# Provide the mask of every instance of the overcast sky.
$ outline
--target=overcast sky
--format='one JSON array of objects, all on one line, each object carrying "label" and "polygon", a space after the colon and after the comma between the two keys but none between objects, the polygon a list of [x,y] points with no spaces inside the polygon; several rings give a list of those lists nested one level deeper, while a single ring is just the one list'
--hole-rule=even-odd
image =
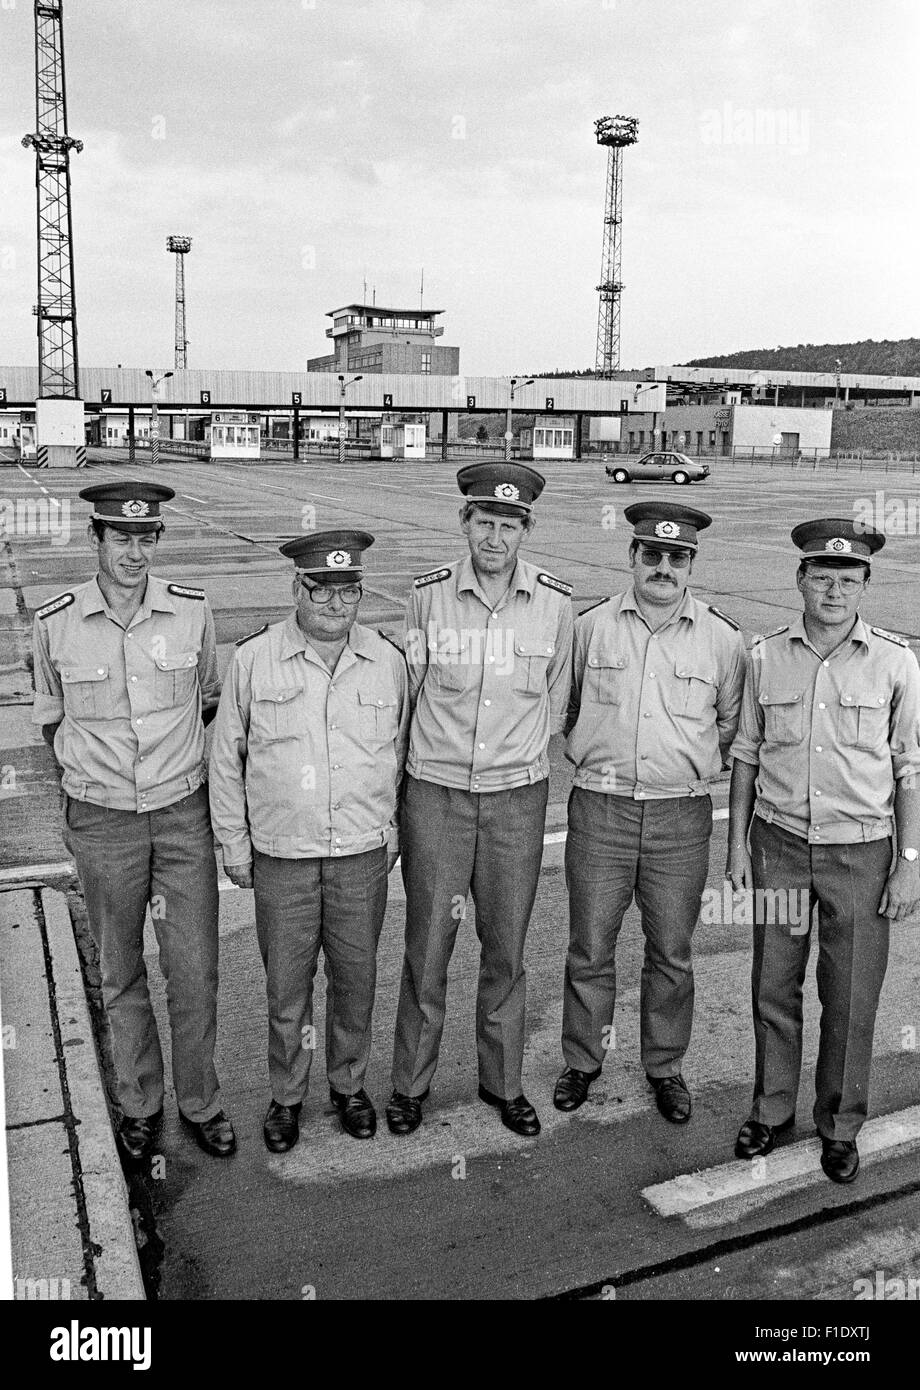
[{"label": "overcast sky", "polygon": [[[362,298],[365,274],[381,305],[417,305],[422,265],[425,306],[445,309],[443,343],[460,345],[462,369],[470,375],[585,367],[594,363],[606,161],[592,131],[595,117],[622,112],[639,118],[639,144],[625,152],[621,365],[634,368],[751,347],[916,335],[920,330],[917,169],[920,162],[920,5],[911,0],[374,0],[65,0],[69,128],[86,146],[72,161],[80,359],[85,365],[172,365],[174,260],[164,248],[170,232],[193,236],[187,267],[189,366],[297,369],[327,348],[325,311]],[[34,126],[33,7],[29,0],[0,0],[0,362],[27,364],[35,361],[34,157],[19,141]]]}]

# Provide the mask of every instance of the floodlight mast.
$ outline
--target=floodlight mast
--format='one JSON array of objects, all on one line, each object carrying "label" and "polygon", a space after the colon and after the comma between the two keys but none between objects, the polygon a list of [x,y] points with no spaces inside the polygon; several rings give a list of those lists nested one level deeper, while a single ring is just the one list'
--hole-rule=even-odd
[{"label": "floodlight mast", "polygon": [[23,137],[22,146],[35,148],[36,158],[38,299],[34,311],[37,318],[39,398],[79,399],[79,384],[71,206],[70,152],[80,152],[84,144],[68,135],[64,60],[62,0],[36,0],[34,11],[36,68],[36,132]]},{"label": "floodlight mast", "polygon": [[599,306],[596,353],[596,376],[609,378],[620,365],[620,297],[623,287],[621,280],[622,168],[622,150],[638,141],[638,118],[616,115],[597,119],[594,124],[597,143],[608,148],[607,178],[601,276],[596,288],[599,293]]},{"label": "floodlight mast", "polygon": [[167,250],[176,255],[175,310],[175,348],[174,365],[177,370],[187,368],[187,336],[184,264],[185,255],[190,252],[192,242],[190,237],[172,235],[167,238]]}]

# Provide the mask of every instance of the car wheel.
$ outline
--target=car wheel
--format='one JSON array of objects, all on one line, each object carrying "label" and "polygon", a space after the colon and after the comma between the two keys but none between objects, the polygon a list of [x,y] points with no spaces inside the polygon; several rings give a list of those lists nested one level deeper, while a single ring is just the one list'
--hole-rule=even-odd
[{"label": "car wheel", "polygon": [[612,471],[612,476],[615,482],[620,483],[627,483],[631,480],[628,471],[622,468],[619,468]]},{"label": "car wheel", "polygon": [[685,484],[689,482],[688,474],[682,471],[677,471],[672,475],[672,479],[675,484]]}]

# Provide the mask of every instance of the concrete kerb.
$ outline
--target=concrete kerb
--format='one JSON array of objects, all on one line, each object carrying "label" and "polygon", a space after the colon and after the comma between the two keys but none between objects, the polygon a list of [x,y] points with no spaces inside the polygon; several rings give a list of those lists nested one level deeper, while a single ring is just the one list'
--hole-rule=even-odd
[{"label": "concrete kerb", "polygon": [[41,892],[61,1033],[62,1052],[73,1112],[78,1124],[77,1135],[89,1233],[95,1254],[93,1260],[98,1294],[107,1300],[142,1300],[146,1298],[138,1258],[126,1186],[116,1146],[99,1065],[73,928],[64,895],[45,887]]}]

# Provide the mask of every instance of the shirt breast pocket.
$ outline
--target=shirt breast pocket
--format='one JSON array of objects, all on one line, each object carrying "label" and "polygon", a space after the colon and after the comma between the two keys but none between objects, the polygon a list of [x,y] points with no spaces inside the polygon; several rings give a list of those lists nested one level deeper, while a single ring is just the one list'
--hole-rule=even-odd
[{"label": "shirt breast pocket", "polygon": [[252,702],[250,709],[250,731],[259,741],[267,742],[295,738],[301,732],[305,716],[304,710],[303,691],[298,687],[261,686],[253,688]]},{"label": "shirt breast pocket", "polygon": [[711,669],[692,664],[678,663],[675,667],[674,704],[672,712],[678,716],[695,719],[702,719],[715,707],[717,690],[716,675]]},{"label": "shirt breast pocket", "polygon": [[87,720],[111,718],[114,712],[114,701],[110,668],[106,666],[69,666],[61,668],[60,674],[63,687],[65,712],[80,720]]},{"label": "shirt breast pocket", "polygon": [[186,704],[192,698],[196,682],[198,656],[197,652],[183,652],[155,658],[154,691],[157,709],[165,709]]},{"label": "shirt breast pocket", "polygon": [[429,679],[433,677],[433,683],[438,689],[449,692],[457,692],[465,690],[471,682],[473,654],[468,634],[441,634],[436,647],[430,647],[428,654]]},{"label": "shirt breast pocket", "polygon": [[391,692],[359,689],[358,694],[360,732],[364,741],[378,744],[391,742],[395,739],[397,731],[397,699],[395,693]]},{"label": "shirt breast pocket", "polygon": [[869,752],[882,748],[888,744],[890,712],[890,694],[876,690],[863,692],[853,691],[842,693],[839,700],[838,736],[842,745],[852,746]]},{"label": "shirt breast pocket", "polygon": [[771,692],[761,692],[759,699],[764,715],[764,734],[766,742],[778,744],[794,744],[802,741],[804,737],[804,704],[802,691],[792,691],[778,690]]},{"label": "shirt breast pocket", "polygon": [[605,705],[617,705],[621,703],[625,687],[628,658],[624,655],[598,651],[589,654],[585,674],[583,697],[586,701]]},{"label": "shirt breast pocket", "polygon": [[514,665],[512,679],[512,688],[519,693],[538,695],[547,689],[548,666],[555,650],[554,640],[546,638],[522,638],[514,641]]}]

